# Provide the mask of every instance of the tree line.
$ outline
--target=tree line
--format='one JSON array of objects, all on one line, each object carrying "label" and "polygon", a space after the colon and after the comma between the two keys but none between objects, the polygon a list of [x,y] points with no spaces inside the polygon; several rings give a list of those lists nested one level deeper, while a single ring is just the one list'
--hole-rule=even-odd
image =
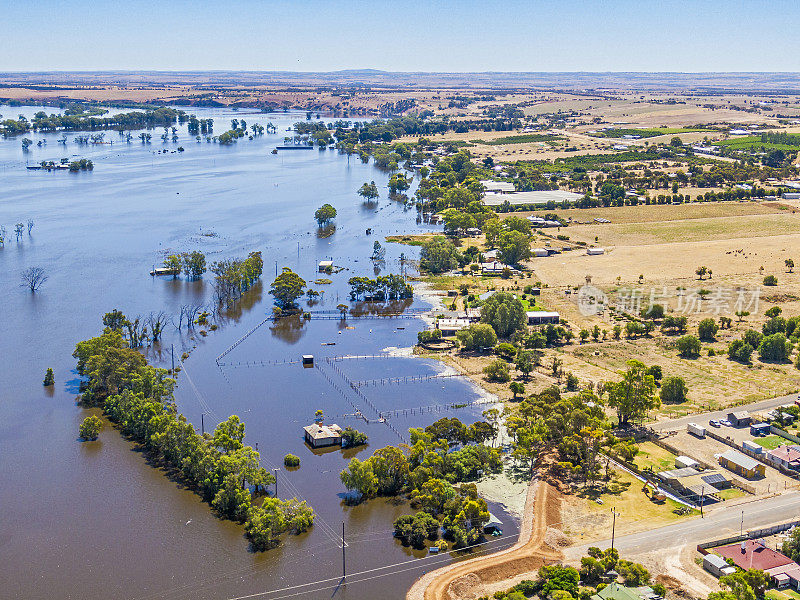
[{"label": "tree line", "polygon": [[8,119],[0,122],[0,132],[5,136],[14,135],[31,131],[54,131],[59,130],[82,131],[90,131],[106,129],[128,130],[172,126],[180,119],[185,119],[187,115],[182,111],[167,107],[161,107],[143,111],[133,111],[110,116],[101,116],[78,114],[48,115],[42,111],[38,112],[30,122],[23,114],[16,120]]},{"label": "tree line", "polygon": [[101,335],[78,343],[73,355],[78,360],[77,371],[85,379],[81,400],[85,406],[100,406],[108,418],[117,425],[123,434],[136,441],[173,474],[197,492],[221,517],[243,523],[253,547],[262,550],[275,545],[283,532],[305,532],[313,523],[313,510],[304,503],[293,499],[282,501],[276,498],[264,498],[261,504],[254,502],[266,493],[265,488],[274,482],[274,477],[260,465],[260,454],[251,447],[243,444],[245,426],[235,414],[219,424],[212,433],[199,434],[177,409],[173,394],[175,383],[168,371],[149,365],[145,357],[133,348],[123,336],[121,314],[108,313],[104,319],[106,326]]}]

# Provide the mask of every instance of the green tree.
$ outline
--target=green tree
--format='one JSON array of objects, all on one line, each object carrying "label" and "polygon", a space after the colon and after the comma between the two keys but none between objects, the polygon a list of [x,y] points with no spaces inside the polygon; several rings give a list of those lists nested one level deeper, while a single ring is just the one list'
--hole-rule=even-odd
[{"label": "green tree", "polygon": [[199,251],[193,251],[189,253],[184,253],[181,255],[182,267],[183,271],[191,281],[200,279],[207,270],[205,255]]},{"label": "green tree", "polygon": [[377,491],[377,480],[373,471],[372,466],[369,460],[363,462],[356,458],[352,458],[347,469],[340,473],[340,478],[345,487],[349,490],[358,492],[363,498],[369,498],[375,495]]},{"label": "green tree", "polygon": [[487,376],[488,381],[499,382],[506,382],[510,381],[510,371],[507,363],[501,359],[497,359],[485,367],[483,371]]},{"label": "green tree", "polygon": [[792,271],[795,265],[792,259],[787,259],[784,261],[787,269],[789,273],[792,273]]},{"label": "green tree", "polygon": [[368,435],[353,428],[348,426],[342,432],[342,446],[348,448],[366,444],[368,439]]},{"label": "green tree", "polygon": [[97,415],[92,415],[85,418],[80,425],[79,432],[80,437],[84,440],[96,440],[103,427],[103,422]]},{"label": "green tree", "polygon": [[330,204],[326,203],[316,210],[314,216],[320,228],[327,224],[331,221],[337,216],[337,212],[335,208]]},{"label": "green tree", "polygon": [[522,373],[524,378],[527,379],[534,367],[533,360],[533,353],[530,351],[520,351],[517,356],[516,363],[516,368]]},{"label": "green tree", "polygon": [[52,368],[47,368],[45,378],[44,376],[43,384],[45,387],[54,385],[54,373]]},{"label": "green tree", "polygon": [[656,408],[661,404],[655,394],[656,387],[652,375],[648,374],[647,369],[641,361],[631,360],[627,362],[628,368],[624,374],[621,381],[606,384],[606,389],[608,393],[608,405],[616,409],[620,425],[627,426],[631,420],[636,421],[643,419],[649,410]]},{"label": "green tree", "polygon": [[420,251],[420,265],[422,269],[434,274],[442,273],[456,268],[459,263],[459,254],[454,244],[449,240],[441,236],[437,236],[424,243]]},{"label": "green tree", "polygon": [[485,235],[486,241],[486,245],[490,248],[494,248],[497,243],[500,234],[503,230],[503,225],[499,219],[494,218],[487,221],[483,224],[482,230]]},{"label": "green tree", "polygon": [[498,254],[500,261],[508,265],[515,265],[531,256],[530,241],[529,235],[513,230],[500,233],[498,241],[500,251]]},{"label": "green tree", "polygon": [[662,403],[680,403],[685,402],[688,390],[685,382],[681,377],[675,376],[667,376],[663,381],[659,395]]},{"label": "green tree", "polygon": [[759,358],[763,361],[770,362],[785,362],[789,357],[793,348],[793,344],[788,340],[784,334],[779,332],[774,334],[763,337],[758,347]]},{"label": "green tree", "polygon": [[182,269],[182,262],[180,256],[172,254],[166,257],[163,264],[164,268],[171,270],[173,275],[173,279],[177,278],[180,273]]},{"label": "green tree", "polygon": [[510,390],[515,400],[519,395],[524,395],[525,391],[525,387],[523,383],[518,381],[514,381],[510,383]]},{"label": "green tree", "polygon": [[298,456],[291,454],[286,454],[284,457],[284,465],[287,467],[298,467],[300,464],[300,459]]},{"label": "green tree", "polygon": [[746,364],[750,362],[752,354],[754,350],[752,346],[743,340],[733,340],[730,344],[727,350],[728,357],[732,360]]},{"label": "green tree", "polygon": [[480,324],[474,324],[469,327],[456,332],[456,336],[462,349],[467,350],[471,350],[483,348],[493,348],[497,342],[497,335],[491,325],[478,323]]},{"label": "green tree", "polygon": [[701,346],[699,339],[692,335],[685,335],[677,340],[676,345],[680,356],[684,358],[695,358],[699,357]]},{"label": "green tree", "polygon": [[289,268],[285,266],[280,274],[271,285],[271,289],[270,294],[274,296],[276,304],[283,309],[295,307],[295,301],[303,295],[306,282]]},{"label": "green tree", "polygon": [[763,281],[763,285],[768,286],[777,286],[778,282],[777,278],[773,275],[768,275],[764,277]]},{"label": "green tree", "polygon": [[481,322],[491,325],[499,338],[507,337],[516,331],[524,329],[527,324],[527,316],[519,299],[506,292],[497,292],[485,301],[481,313]]},{"label": "green tree", "polygon": [[706,341],[714,341],[718,330],[718,326],[715,320],[710,318],[702,319],[698,326],[698,334],[700,339]]},{"label": "green tree", "polygon": [[369,202],[379,197],[379,192],[374,180],[369,183],[364,183],[359,189],[357,193],[364,198],[365,201]]}]

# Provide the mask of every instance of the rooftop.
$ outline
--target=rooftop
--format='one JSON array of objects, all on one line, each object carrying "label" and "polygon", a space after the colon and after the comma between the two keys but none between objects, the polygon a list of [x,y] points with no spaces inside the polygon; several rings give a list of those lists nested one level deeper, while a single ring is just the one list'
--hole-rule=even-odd
[{"label": "rooftop", "polygon": [[769,452],[767,456],[789,463],[800,460],[800,449],[796,446],[783,445],[776,448]]},{"label": "rooftop", "polygon": [[338,425],[334,424],[328,426],[317,423],[304,427],[304,431],[313,439],[323,439],[340,437],[342,429]]},{"label": "rooftop", "polygon": [[[715,548],[714,551],[725,558],[731,558],[736,565],[745,570],[752,568],[764,570],[793,563],[791,559],[780,553],[769,548],[759,540],[747,540],[745,541]],[[744,544],[744,550],[741,549]]]},{"label": "rooftop", "polygon": [[762,463],[760,463],[754,459],[747,456],[735,450],[730,450],[720,455],[720,458],[724,458],[729,461],[740,466],[741,467],[746,470],[752,470]]},{"label": "rooftop", "polygon": [[573,202],[582,198],[583,194],[559,190],[544,190],[540,191],[535,191],[517,192],[497,195],[489,194],[485,195],[483,201],[485,205],[494,206],[500,205],[507,201],[513,204],[546,204],[551,201],[559,203],[565,200]]}]

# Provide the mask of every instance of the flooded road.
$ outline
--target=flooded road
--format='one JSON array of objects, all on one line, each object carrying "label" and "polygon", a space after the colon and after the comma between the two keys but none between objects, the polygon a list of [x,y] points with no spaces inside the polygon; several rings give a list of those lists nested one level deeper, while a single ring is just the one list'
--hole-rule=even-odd
[{"label": "flooded road", "polygon": [[[177,142],[162,143],[156,128],[151,144],[127,143],[114,132],[105,133],[111,144],[78,146],[69,132],[67,148],[56,143],[62,134],[28,134],[35,144],[23,155],[19,139],[0,139],[0,223],[6,227],[7,242],[0,250],[0,341],[4,350],[0,379],[0,591],[2,598],[148,599],[165,598],[229,599],[285,588],[284,592],[254,597],[274,598],[305,591],[304,598],[399,599],[416,576],[449,560],[405,549],[391,537],[392,520],[410,510],[403,502],[383,498],[354,507],[344,506],[338,474],[353,455],[363,459],[380,447],[406,441],[408,427],[424,426],[443,415],[475,420],[486,405],[448,408],[480,399],[477,389],[459,378],[380,384],[375,379],[435,374],[440,366],[411,357],[331,359],[351,355],[370,357],[412,345],[423,323],[415,318],[263,322],[272,313],[269,286],[277,269],[288,265],[324,296],[308,310],[332,310],[347,298],[349,276],[400,273],[399,254],[416,257],[415,248],[389,244],[383,265],[370,261],[373,242],[393,233],[432,230],[416,220],[418,213],[386,198],[387,173],[331,150],[271,152],[294,122],[306,119],[304,113],[271,115],[223,109],[191,109],[200,118],[213,118],[215,135],[228,129],[232,118],[277,125],[277,133],[225,146],[195,141],[181,125]],[[169,479],[115,431],[106,427],[97,443],[77,442],[78,424],[89,412],[74,405],[79,383],[71,354],[76,342],[100,333],[102,315],[116,307],[130,317],[162,311],[176,319],[181,305],[212,302],[211,275],[199,282],[149,277],[148,271],[168,253],[202,250],[210,261],[263,252],[264,277],[208,337],[168,327],[160,346],[146,350],[151,361],[165,368],[188,352],[175,394],[180,409],[195,426],[210,429],[233,413],[247,423],[246,438],[278,472],[278,496],[306,498],[318,514],[313,530],[265,553],[250,553],[240,525],[218,519],[199,497]],[[303,443],[302,429],[320,408],[329,422],[354,426],[370,435],[368,448],[313,452]],[[25,165],[68,157],[92,159],[95,171],[76,173],[25,170]],[[36,295],[19,286],[22,269],[41,265],[50,278]],[[354,573],[410,561],[403,565],[358,576],[341,588],[341,522],[345,522],[348,572]],[[318,232],[313,211],[327,201],[338,210],[335,234]],[[376,207],[364,206],[354,191],[373,179],[383,194]],[[326,258],[345,269],[331,276],[317,274],[317,263]],[[4,118],[33,114],[38,108],[0,106]],[[506,515],[495,510],[507,524],[499,544],[510,543],[517,530]],[[281,460],[287,452],[301,457],[299,470],[285,471]],[[57,384],[50,393],[40,385],[47,367],[53,367]],[[17,241],[12,227],[30,219],[35,226]],[[302,354],[314,354],[317,368],[307,369],[296,363]],[[253,333],[218,361],[219,355],[257,326]],[[363,397],[352,392],[348,382],[357,382]],[[331,277],[332,284],[313,284],[318,277]],[[378,412],[390,415],[387,423],[376,422]],[[352,416],[359,409],[372,423]],[[316,586],[293,587],[322,579]]]}]

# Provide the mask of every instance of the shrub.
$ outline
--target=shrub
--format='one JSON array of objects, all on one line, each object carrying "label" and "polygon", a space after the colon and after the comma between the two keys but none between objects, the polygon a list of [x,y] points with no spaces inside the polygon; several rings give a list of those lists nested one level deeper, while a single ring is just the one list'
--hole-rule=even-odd
[{"label": "shrub", "polygon": [[661,381],[663,374],[661,365],[651,365],[647,370],[647,374],[653,377],[654,381],[658,382]]},{"label": "shrub", "polygon": [[456,337],[464,350],[471,350],[479,348],[493,348],[497,342],[497,336],[493,328],[487,324],[474,324],[467,328],[457,332]]},{"label": "shrub", "polygon": [[80,437],[84,440],[96,440],[103,426],[102,420],[98,416],[93,415],[86,417],[80,425],[79,432]]},{"label": "shrub", "polygon": [[743,363],[749,363],[754,349],[750,344],[743,340],[734,340],[729,346],[727,351],[729,359]]},{"label": "shrub", "polygon": [[701,345],[699,339],[692,335],[685,335],[678,339],[676,343],[680,356],[684,358],[696,358],[700,356]]},{"label": "shrub", "polygon": [[516,356],[517,351],[516,347],[512,344],[508,343],[501,343],[494,347],[494,352],[499,356],[507,360],[509,360]]},{"label": "shrub", "polygon": [[366,444],[368,440],[368,435],[353,428],[348,426],[342,431],[342,443],[344,447],[352,447]]},{"label": "shrub", "polygon": [[773,275],[768,275],[764,277],[763,281],[763,285],[768,286],[777,286],[778,282],[777,278]]},{"label": "shrub", "polygon": [[425,330],[418,332],[418,343],[420,344],[428,342],[432,342],[440,340],[442,338],[442,334],[441,330],[437,329],[431,330]]},{"label": "shrub", "polygon": [[663,403],[681,403],[686,401],[688,389],[685,382],[681,377],[673,376],[669,376],[664,378],[660,392],[660,398]]},{"label": "shrub", "polygon": [[787,360],[793,349],[793,344],[787,339],[783,333],[774,333],[776,334],[764,337],[758,347],[759,358],[763,361],[774,362],[783,362]]},{"label": "shrub", "polygon": [[505,361],[498,359],[489,364],[483,371],[487,376],[487,380],[504,383],[510,381],[510,371],[508,365]]},{"label": "shrub", "polygon": [[706,318],[699,323],[698,330],[699,339],[706,341],[713,341],[718,330],[718,326],[715,320],[710,318]]},{"label": "shrub", "polygon": [[763,337],[763,334],[753,329],[749,329],[744,332],[742,339],[744,342],[750,345],[753,350],[758,347]]},{"label": "shrub", "polygon": [[300,464],[300,459],[298,456],[291,454],[286,454],[284,457],[284,465],[287,467],[298,467]]},{"label": "shrub", "polygon": [[579,378],[572,373],[570,371],[566,376],[566,391],[577,391],[579,386]]},{"label": "shrub", "polygon": [[45,377],[43,381],[43,385],[46,386],[50,386],[54,385],[54,376],[53,369],[51,368],[47,368]]}]

